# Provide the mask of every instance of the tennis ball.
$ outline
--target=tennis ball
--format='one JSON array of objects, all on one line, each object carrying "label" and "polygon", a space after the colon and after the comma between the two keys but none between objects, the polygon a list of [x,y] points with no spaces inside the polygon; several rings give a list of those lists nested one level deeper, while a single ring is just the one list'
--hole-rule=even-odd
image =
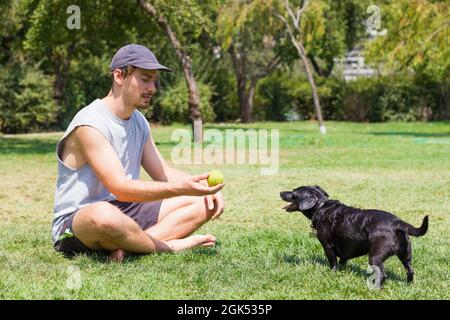
[{"label": "tennis ball", "polygon": [[218,170],[213,170],[209,172],[209,175],[207,180],[208,184],[210,187],[215,186],[224,182],[224,178],[222,173]]}]

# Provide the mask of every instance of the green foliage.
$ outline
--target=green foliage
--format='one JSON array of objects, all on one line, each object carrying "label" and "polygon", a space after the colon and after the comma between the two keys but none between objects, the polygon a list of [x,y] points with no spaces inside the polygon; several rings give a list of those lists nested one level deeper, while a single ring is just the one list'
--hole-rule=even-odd
[{"label": "green foliage", "polygon": [[240,111],[239,106],[238,97],[236,93],[236,80],[233,74],[226,70],[222,68],[211,82],[211,87],[213,91],[211,102],[213,106],[214,113],[216,114],[216,121],[234,121],[240,118]]},{"label": "green foliage", "polygon": [[433,114],[439,114],[437,96],[437,91],[438,87],[432,81],[425,79],[418,79],[413,77],[395,76],[386,76],[386,77],[362,79],[349,83],[346,89],[346,93],[343,103],[344,114],[346,115],[346,120],[359,121],[371,121],[375,122],[384,121],[405,121],[428,120],[432,119]]},{"label": "green foliage", "polygon": [[[410,121],[440,119],[447,118],[447,113],[439,99],[439,90],[450,90],[449,84],[443,88],[441,83],[429,78],[399,75],[376,78],[364,78],[349,82],[334,78],[318,79],[318,90],[325,118],[331,120],[368,121],[372,122],[391,121]],[[255,114],[259,120],[269,120],[282,121],[287,119],[289,114],[293,112],[297,114],[300,119],[310,119],[314,118],[312,95],[308,84],[304,76],[279,72],[261,81],[258,87],[258,94],[255,103]]]},{"label": "green foliage", "polygon": [[258,86],[255,102],[255,118],[261,120],[269,119],[277,121],[285,121],[286,115],[289,111],[298,109],[298,106],[302,97],[298,92],[300,88],[298,79],[292,78],[289,74],[278,72],[262,80]]},{"label": "green foliage", "polygon": [[[316,62],[314,66],[316,72],[321,76],[330,76],[334,63],[334,58],[343,56],[346,50],[350,50],[362,39],[366,36],[364,27],[365,11],[370,2],[366,0],[319,0],[315,1],[310,1],[306,4],[299,20],[299,28],[296,29],[291,26],[294,36],[301,40],[308,56]],[[292,21],[284,5],[284,0],[273,0],[272,3],[273,12],[282,16],[287,20]],[[283,52],[284,61],[290,66],[293,59],[298,59],[298,55],[296,51],[292,49],[293,45],[284,45]],[[288,1],[294,16],[304,1]]]},{"label": "green foliage", "polygon": [[[314,117],[313,100],[310,86],[305,76],[293,73],[285,72],[279,72],[261,81],[258,87],[258,94],[255,103],[255,111],[258,119],[267,120],[283,121],[289,119],[290,114],[294,113],[301,119],[310,119]],[[342,119],[343,117],[341,105],[345,82],[334,78],[319,78],[317,85],[324,115],[326,119]]]},{"label": "green foliage", "polygon": [[388,73],[394,70],[413,70],[439,80],[447,77],[450,72],[450,48],[449,44],[450,14],[450,7],[448,1],[442,0],[399,0],[386,3],[381,7],[382,17],[382,27],[387,29],[386,35],[375,39],[367,48],[367,56],[369,60],[383,65],[384,72]]},{"label": "green foliage", "polygon": [[186,44],[190,43],[193,39],[197,39],[204,33],[211,34],[215,26],[212,19],[217,9],[217,5],[221,1],[215,0],[204,1],[200,0],[185,0],[181,1],[177,0],[152,0],[151,3],[155,6],[159,13],[166,17],[181,43]]},{"label": "green foliage", "polygon": [[[81,8],[81,29],[69,30],[66,25],[68,5],[75,4],[68,0],[5,0],[0,2],[0,34],[1,126],[2,132],[23,132],[43,130],[50,128],[63,130],[76,112],[96,98],[104,96],[109,89],[108,65],[114,52],[124,44],[133,42],[142,43],[153,50],[161,62],[176,70],[171,74],[162,73],[159,85],[160,96],[146,116],[158,121],[189,121],[186,115],[187,105],[181,106],[181,98],[187,95],[178,60],[164,32],[151,17],[142,10],[135,0],[123,0],[120,6],[113,0],[81,0],[76,3]],[[438,0],[380,0],[378,4],[381,8],[381,27],[387,29],[387,35],[366,42],[364,21],[369,17],[366,12],[369,0],[318,0],[309,2],[302,17],[299,36],[303,39],[308,56],[313,63],[323,113],[326,120],[380,121],[430,119],[448,119],[450,115],[450,50],[448,45],[449,9],[448,1]],[[244,1],[222,0],[205,1],[195,0],[151,0],[166,17],[190,56],[194,76],[199,82],[200,92],[206,120],[233,121],[240,117],[237,84],[231,59],[226,50],[232,42],[242,62],[248,89],[250,81],[260,77],[254,102],[254,119],[283,121],[295,113],[303,119],[314,118],[312,97],[295,50],[286,36],[285,27],[275,13],[285,16],[283,0],[249,0]],[[335,59],[354,46],[367,46],[367,60],[376,63],[384,76],[380,78],[364,79],[349,83],[335,79],[331,72]],[[275,58],[281,60],[273,75],[267,72],[267,64]],[[293,10],[301,1],[290,0]],[[223,48],[219,55],[212,49]]]},{"label": "green foliage", "polygon": [[71,67],[72,68],[71,75],[67,82],[62,109],[59,115],[61,120],[61,125],[64,129],[69,124],[76,112],[97,98],[106,96],[111,86],[112,81],[107,69],[109,56],[106,52],[102,57],[100,57],[93,55],[86,55],[86,59],[73,61]]},{"label": "green foliage", "polygon": [[53,78],[44,74],[35,66],[31,66],[18,63],[0,67],[0,83],[3,83],[0,87],[0,131],[8,133],[29,132],[35,132],[44,129],[50,128],[54,123],[58,109],[55,102],[52,97],[52,86]]},{"label": "green foliage", "polygon": [[[172,88],[165,90],[159,100],[162,109],[161,112],[161,120],[163,123],[180,122],[186,123],[190,121],[190,112],[188,108],[188,99],[186,85],[183,79],[180,79]],[[210,101],[211,100],[212,92],[211,88],[206,84],[197,81],[197,87],[200,97],[200,110],[202,114],[202,120],[205,122],[211,122],[216,118]]]}]

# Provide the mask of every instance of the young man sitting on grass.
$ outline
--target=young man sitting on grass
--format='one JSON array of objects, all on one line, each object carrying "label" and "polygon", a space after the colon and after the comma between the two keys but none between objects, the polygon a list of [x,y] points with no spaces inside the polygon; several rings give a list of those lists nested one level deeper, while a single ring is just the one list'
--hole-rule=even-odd
[{"label": "young man sitting on grass", "polygon": [[[192,176],[170,167],[163,158],[155,145],[146,119],[137,109],[148,109],[152,96],[156,93],[155,83],[159,70],[171,71],[160,63],[149,49],[141,45],[133,44],[122,47],[113,57],[110,67],[113,77],[112,89],[107,96],[96,100],[78,112],[57,144],[58,178],[56,187],[52,236],[55,250],[68,254],[92,251],[107,251],[113,261],[122,261],[126,253],[176,252],[199,246],[214,246],[216,238],[212,235],[190,235],[207,221],[219,217],[225,208],[221,191],[223,184],[208,188],[206,181],[208,174]],[[140,165],[155,181],[139,180]]]}]

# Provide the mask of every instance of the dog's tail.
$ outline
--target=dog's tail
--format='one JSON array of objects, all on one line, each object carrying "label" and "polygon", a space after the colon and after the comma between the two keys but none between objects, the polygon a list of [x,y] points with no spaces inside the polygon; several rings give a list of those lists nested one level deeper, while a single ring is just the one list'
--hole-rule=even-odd
[{"label": "dog's tail", "polygon": [[421,236],[425,235],[428,229],[428,215],[424,217],[422,224],[419,228],[416,228],[409,224],[405,222],[404,222],[403,226],[403,230],[408,234],[414,236]]}]

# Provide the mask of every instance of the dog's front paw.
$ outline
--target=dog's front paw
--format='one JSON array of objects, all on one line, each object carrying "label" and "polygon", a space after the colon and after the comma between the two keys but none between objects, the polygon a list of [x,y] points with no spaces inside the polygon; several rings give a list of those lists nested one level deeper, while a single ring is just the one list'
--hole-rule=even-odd
[{"label": "dog's front paw", "polygon": [[337,272],[338,270],[337,271],[337,266],[336,265],[331,267],[332,272]]}]

